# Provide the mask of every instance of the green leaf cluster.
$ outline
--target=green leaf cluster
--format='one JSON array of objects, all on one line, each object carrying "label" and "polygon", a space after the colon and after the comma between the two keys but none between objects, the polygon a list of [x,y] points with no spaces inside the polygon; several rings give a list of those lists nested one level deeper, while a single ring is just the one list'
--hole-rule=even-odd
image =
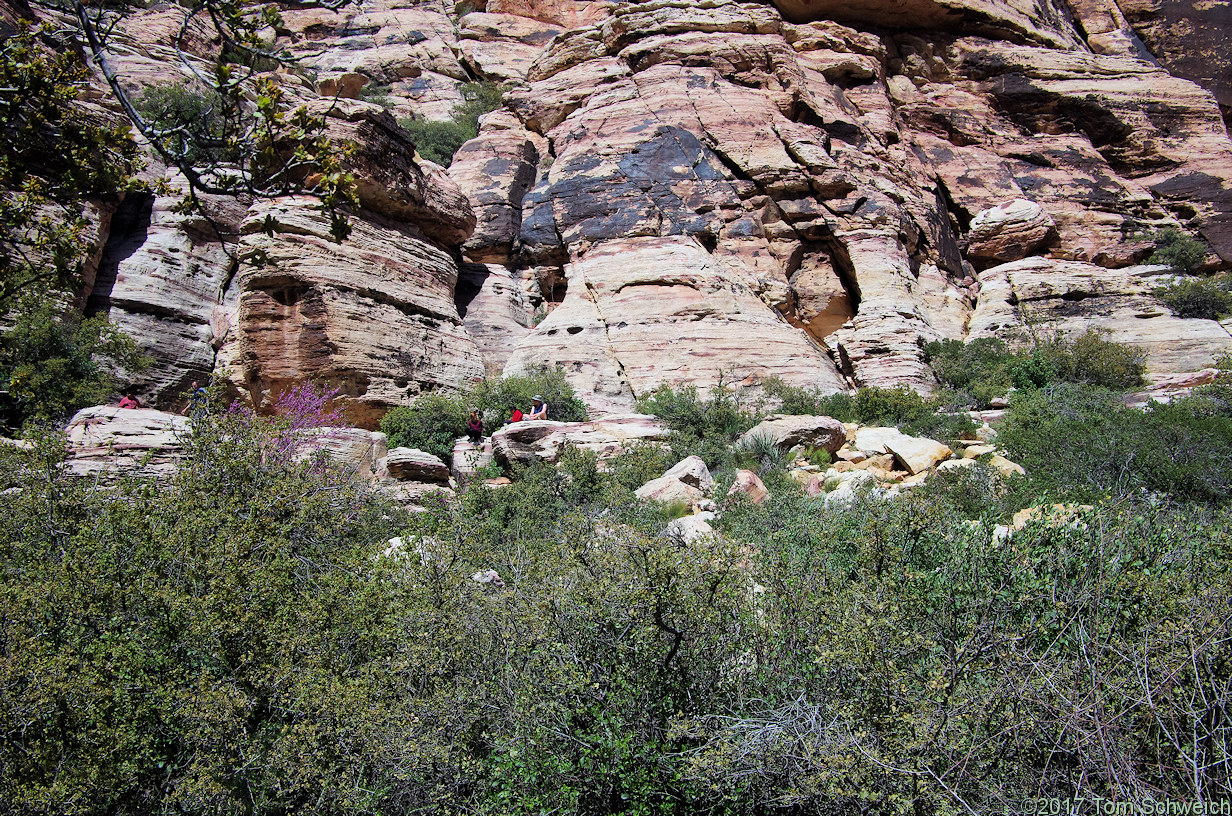
[{"label": "green leaf cluster", "polygon": [[1075,383],[1113,389],[1125,390],[1142,384],[1145,371],[1145,353],[1130,346],[1108,340],[1104,333],[1091,329],[1071,339],[1060,334],[1037,338],[1029,348],[1013,349],[997,338],[981,338],[965,343],[959,340],[934,341],[925,346],[926,358],[939,382],[952,393],[939,395],[940,399],[959,405],[989,406],[992,399],[1005,396],[1011,389],[1036,389],[1055,383]]},{"label": "green leaf cluster", "polygon": [[454,107],[449,121],[437,121],[409,118],[400,119],[399,123],[409,134],[419,153],[425,158],[447,168],[463,144],[478,135],[478,121],[481,116],[502,106],[503,91],[500,85],[492,82],[471,82],[462,84],[460,89],[463,99],[462,103]]},{"label": "green leaf cluster", "polygon": [[12,326],[0,336],[0,426],[11,432],[33,423],[61,422],[81,408],[106,402],[112,397],[117,386],[116,375],[120,370],[139,371],[149,362],[133,341],[100,316],[88,318],[48,297],[27,296],[22,302]]},{"label": "green leaf cluster", "polygon": [[430,452],[448,463],[456,439],[466,435],[469,415],[472,410],[478,411],[486,434],[490,434],[507,422],[515,408],[529,413],[534,395],[542,396],[549,409],[548,419],[566,422],[584,421],[587,417],[586,408],[560,370],[544,368],[525,375],[483,381],[455,394],[431,393],[418,397],[412,405],[393,409],[382,418],[381,429],[389,438],[389,447],[410,447]]}]

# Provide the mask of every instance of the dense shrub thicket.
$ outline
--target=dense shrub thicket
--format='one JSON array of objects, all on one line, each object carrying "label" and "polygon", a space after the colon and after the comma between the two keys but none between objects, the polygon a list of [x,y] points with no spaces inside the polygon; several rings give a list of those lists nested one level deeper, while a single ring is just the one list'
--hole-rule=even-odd
[{"label": "dense shrub thicket", "polygon": [[[518,471],[512,489],[474,488],[410,517],[302,448],[301,421],[218,412],[197,419],[184,468],[162,485],[127,479],[107,487],[66,477],[51,439],[31,452],[0,448],[0,487],[12,501],[0,520],[0,811],[28,813],[192,813],[790,814],[1027,812],[1040,797],[1209,801],[1232,795],[1231,723],[1225,718],[1232,681],[1232,521],[1227,506],[1182,504],[1165,495],[1110,492],[1074,520],[1033,523],[1006,544],[992,525],[1025,501],[1039,500],[979,467],[938,479],[893,502],[866,497],[843,509],[806,497],[779,473],[767,475],[773,496],[762,506],[731,500],[718,523],[724,537],[683,542],[663,535],[664,511],[637,503],[624,480],[658,466],[644,449],[604,470],[592,455],[569,451],[559,468],[542,465]],[[476,583],[471,575],[493,568],[502,583]]]},{"label": "dense shrub thicket", "polygon": [[470,412],[477,409],[483,421],[485,432],[489,434],[507,422],[515,408],[528,412],[536,395],[542,396],[548,407],[550,419],[569,422],[582,421],[587,418],[585,405],[578,398],[560,370],[545,368],[526,375],[484,381],[456,394],[429,393],[417,398],[413,405],[393,409],[382,419],[381,429],[389,438],[390,447],[410,447],[430,452],[448,462],[456,439],[465,435]]},{"label": "dense shrub thicket", "polygon": [[1065,384],[1014,395],[1011,409],[1002,425],[998,441],[1031,475],[1031,479],[1043,491],[1091,500],[1111,494],[1121,496],[1144,490],[1178,499],[1214,503],[1225,502],[1232,493],[1232,386],[1221,384],[1201,389],[1195,394],[1167,404],[1153,404],[1144,411],[1125,407],[1117,394],[1101,389]]},{"label": "dense shrub thicket", "polygon": [[1010,389],[1036,389],[1055,383],[1076,383],[1122,390],[1142,384],[1145,371],[1145,355],[1141,350],[1108,340],[1105,335],[1095,330],[1090,330],[1072,339],[1056,334],[1036,340],[1030,348],[1012,349],[997,338],[981,338],[965,343],[959,339],[930,342],[925,348],[926,359],[938,380],[951,393],[939,395],[938,399],[960,405],[987,407],[992,399],[1005,396]]}]

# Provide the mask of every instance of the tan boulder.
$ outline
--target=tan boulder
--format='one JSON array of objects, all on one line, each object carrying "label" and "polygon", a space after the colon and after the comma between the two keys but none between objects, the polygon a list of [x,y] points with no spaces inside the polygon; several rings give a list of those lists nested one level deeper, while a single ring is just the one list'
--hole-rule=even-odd
[{"label": "tan boulder", "polygon": [[969,246],[967,256],[975,263],[984,266],[1012,261],[1042,252],[1057,236],[1055,221],[1037,203],[1022,199],[1017,200],[981,211],[972,219],[968,240]]},{"label": "tan boulder", "polygon": [[75,476],[107,476],[130,475],[165,478],[174,472],[183,454],[182,440],[192,431],[188,417],[149,409],[122,409],[112,406],[94,406],[78,411],[65,428],[69,457],[66,464]]},{"label": "tan boulder", "polygon": [[448,485],[450,476],[449,468],[435,455],[416,449],[400,447],[389,451],[385,458],[385,466],[390,477],[398,481]]},{"label": "tan boulder", "polygon": [[337,464],[342,466],[360,478],[369,479],[380,477],[385,473],[383,461],[387,454],[387,437],[383,433],[348,427],[321,427],[300,432],[303,440],[298,447],[297,458],[303,459],[321,450]]},{"label": "tan boulder", "polygon": [[479,471],[494,462],[494,453],[490,440],[483,440],[481,444],[476,445],[464,437],[455,441],[451,459],[450,473],[460,484],[464,485],[472,480]]},{"label": "tan boulder", "polygon": [[663,476],[646,483],[635,491],[635,495],[639,498],[666,504],[681,503],[691,507],[704,496],[701,490],[673,476]]},{"label": "tan boulder", "polygon": [[793,469],[788,472],[788,476],[799,485],[806,495],[814,497],[822,494],[821,481],[818,473],[808,471],[801,469]]},{"label": "tan boulder", "polygon": [[1006,477],[1017,475],[1025,475],[1025,468],[998,454],[989,457],[988,464]]},{"label": "tan boulder", "polygon": [[736,445],[747,445],[751,439],[768,438],[779,448],[788,449],[799,446],[825,449],[829,454],[835,454],[847,441],[846,434],[843,423],[830,417],[799,415],[774,415],[762,421],[741,436]]},{"label": "tan boulder", "polygon": [[907,436],[895,428],[864,427],[857,432],[855,446],[864,452],[872,454],[881,453],[892,454],[913,475],[932,468],[938,463],[952,456],[951,448],[941,443],[927,438]]},{"label": "tan boulder", "polygon": [[694,514],[675,519],[665,527],[664,534],[683,543],[690,543],[697,540],[715,536],[715,532],[710,523],[715,517],[715,513],[703,511]]},{"label": "tan boulder", "polygon": [[709,492],[714,481],[704,461],[699,456],[688,456],[665,472],[663,476],[676,478],[705,492]]},{"label": "tan boulder", "polygon": [[995,447],[990,445],[968,445],[963,452],[963,460],[974,460],[981,456],[995,452]]},{"label": "tan boulder", "polygon": [[565,446],[593,451],[602,459],[612,458],[621,454],[631,445],[644,442],[665,440],[670,432],[656,418],[646,415],[627,414],[606,416],[589,422],[571,423],[537,420],[509,424],[492,434],[491,443],[496,461],[506,466],[516,463],[555,462]]},{"label": "tan boulder", "polygon": [[743,495],[755,504],[761,505],[769,495],[769,492],[757,474],[749,470],[742,469],[737,472],[735,480],[727,493],[728,497]]}]

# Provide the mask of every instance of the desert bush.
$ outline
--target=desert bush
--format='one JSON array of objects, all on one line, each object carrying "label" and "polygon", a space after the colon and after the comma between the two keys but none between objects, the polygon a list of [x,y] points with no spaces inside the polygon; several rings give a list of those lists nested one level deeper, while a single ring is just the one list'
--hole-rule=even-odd
[{"label": "desert bush", "polygon": [[460,89],[464,101],[453,109],[450,120],[444,122],[407,118],[400,119],[399,123],[410,135],[421,156],[445,167],[451,164],[453,157],[463,144],[478,135],[478,120],[481,116],[502,106],[503,89],[498,84],[490,82],[472,82],[463,84]]},{"label": "desert bush", "polygon": [[382,418],[381,429],[389,438],[389,447],[412,447],[432,453],[449,463],[455,439],[465,435],[470,411],[479,410],[487,434],[495,431],[508,419],[515,407],[528,412],[535,395],[543,396],[552,420],[570,422],[585,421],[587,417],[585,405],[578,399],[561,370],[544,368],[524,375],[485,381],[455,394],[431,393],[419,396],[412,405],[392,409]]},{"label": "desert bush", "polygon": [[741,465],[757,470],[761,475],[765,475],[772,471],[781,470],[786,463],[786,452],[778,447],[773,434],[757,432],[740,440],[735,446],[736,461]]},{"label": "desert bush", "polygon": [[1186,278],[1175,282],[1168,286],[1156,288],[1153,293],[1178,316],[1185,318],[1217,319],[1232,312],[1232,276],[1221,275],[1210,278]]},{"label": "desert bush", "polygon": [[1154,233],[1152,237],[1156,247],[1147,262],[1168,266],[1177,274],[1193,274],[1204,262],[1207,249],[1204,243],[1191,235],[1174,227],[1167,227]]},{"label": "desert bush", "polygon": [[431,393],[419,396],[413,404],[392,409],[381,419],[381,431],[387,435],[389,448],[402,447],[415,448],[432,454],[447,463],[451,460],[454,443],[460,437],[465,435],[471,408],[464,396],[439,393]]},{"label": "desert bush", "polygon": [[1145,371],[1145,352],[1138,348],[1108,340],[1105,332],[1090,329],[1072,339],[1056,336],[1042,342],[1035,351],[1056,374],[1056,379],[1062,382],[1075,383],[1105,388],[1123,390],[1142,385]]},{"label": "desert bush", "polygon": [[925,359],[946,391],[938,397],[951,407],[963,402],[978,407],[987,407],[993,398],[1004,396],[1012,389],[1037,389],[1056,382],[1080,383],[1114,389],[1128,389],[1142,384],[1145,370],[1145,353],[1133,347],[1108,340],[1105,333],[1092,329],[1072,339],[1058,333],[1036,336],[1029,348],[1013,349],[997,338],[981,338],[965,343],[958,340],[936,341],[925,345]]},{"label": "desert bush", "polygon": [[[537,813],[850,814],[1026,812],[1038,797],[1213,800],[1232,795],[1229,644],[1232,640],[1232,519],[1227,508],[1137,497],[1102,503],[1060,523],[1032,522],[1007,544],[991,534],[1009,487],[982,468],[938,478],[893,501],[869,495],[840,510],[805,496],[775,471],[766,503],[733,502],[716,522],[722,537],[687,544],[660,534],[670,512],[634,501],[628,487],[588,451],[565,450],[560,468],[539,464],[520,470],[515,487],[473,487],[407,516],[317,457],[278,454],[327,413],[320,394],[287,398],[287,415],[269,420],[236,409],[197,418],[183,468],[161,484],[125,479],[107,488],[68,476],[54,436],[30,451],[0,447],[0,486],[8,500],[0,532],[0,808],[22,813]],[[1105,405],[1090,388],[1063,386],[1078,393],[1064,410]],[[634,453],[630,472],[650,465],[650,448]],[[1194,418],[1220,414],[1208,401]],[[471,580],[491,569],[501,581]]]},{"label": "desert bush", "polygon": [[0,789],[6,813],[292,812],[345,813],[380,807],[396,768],[425,767],[413,744],[393,736],[411,720],[387,678],[389,667],[412,658],[396,589],[383,565],[372,558],[399,523],[401,511],[378,500],[346,473],[313,460],[268,456],[287,447],[281,427],[245,412],[221,413],[197,419],[182,468],[161,483],[126,478],[107,488],[73,477],[60,465],[64,447],[48,444],[0,464],[8,491],[0,532],[0,637],[6,645],[0,664]]},{"label": "desert bush", "polygon": [[588,416],[585,404],[577,396],[561,369],[543,367],[520,375],[484,381],[468,393],[473,404],[479,409],[487,432],[492,432],[508,419],[515,407],[527,413],[532,405],[532,398],[537,395],[542,396],[548,407],[548,418],[554,421],[569,422],[585,421]]},{"label": "desert bush", "polygon": [[926,399],[917,392],[904,386],[888,389],[875,386],[860,387],[854,394],[839,393],[823,395],[819,391],[790,386],[775,378],[769,378],[762,383],[766,394],[781,403],[778,412],[783,414],[829,416],[844,422],[858,422],[864,424],[895,426],[906,433],[952,440],[962,438],[975,430],[975,424],[964,412],[950,412],[953,402],[965,404],[966,400],[942,400]]},{"label": "desert bush", "polygon": [[117,372],[122,368],[134,372],[148,365],[148,358],[139,351],[134,341],[118,330],[103,317],[82,318],[78,313],[56,302],[56,298],[31,296],[22,300],[14,323],[0,338],[0,425],[13,431],[31,422],[61,422],[81,408],[106,402],[115,393]]},{"label": "desert bush", "polygon": [[997,441],[1024,467],[1039,490],[1092,501],[1108,496],[1127,496],[1144,489],[1180,499],[1216,503],[1226,502],[1232,489],[1228,466],[1232,461],[1232,420],[1216,408],[1218,402],[1203,394],[1164,404],[1152,404],[1145,412],[1125,407],[1114,392],[1082,385],[1062,384],[1031,392],[1015,393]]},{"label": "desert bush", "polygon": [[661,386],[638,400],[638,410],[659,417],[671,430],[699,439],[715,438],[731,441],[755,424],[755,416],[745,405],[741,393],[720,384],[711,390],[708,396],[702,397],[695,386],[688,385],[677,388]]}]

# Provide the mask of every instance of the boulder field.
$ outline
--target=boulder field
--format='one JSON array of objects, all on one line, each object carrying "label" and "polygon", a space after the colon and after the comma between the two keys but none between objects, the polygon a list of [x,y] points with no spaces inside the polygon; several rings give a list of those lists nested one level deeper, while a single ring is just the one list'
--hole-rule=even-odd
[{"label": "boulder field", "polygon": [[[148,405],[174,410],[189,381],[217,375],[262,409],[289,386],[310,378],[337,388],[350,421],[373,430],[383,412],[426,391],[455,389],[483,376],[559,364],[594,414],[629,414],[637,398],[663,384],[754,386],[767,375],[830,393],[860,385],[934,387],[921,345],[938,338],[1021,337],[1029,327],[1107,330],[1109,338],[1144,348],[1152,375],[1164,379],[1205,369],[1232,347],[1227,323],[1178,318],[1150,295],[1167,270],[1145,263],[1157,228],[1177,225],[1204,243],[1207,271],[1232,267],[1232,146],[1224,119],[1228,97],[1225,12],[1196,3],[1142,4],[1104,0],[919,0],[849,4],[830,0],[585,2],[573,0],[489,0],[464,7],[435,0],[364,0],[351,6],[288,8],[270,38],[300,61],[278,76],[287,97],[327,115],[332,138],[356,146],[349,160],[360,202],[348,241],[337,245],[311,200],[208,201],[210,220],[177,213],[175,197],[137,194],[95,208],[100,257],[91,265],[87,311],[105,314],[144,346],[156,362],[130,384]],[[130,14],[115,35],[114,66],[132,90],[165,80],[177,59],[166,43],[178,10],[160,5]],[[448,120],[475,80],[499,85],[504,98],[445,169],[423,158],[397,118]],[[1193,54],[1185,54],[1176,32],[1198,21]],[[146,180],[180,184],[175,174],[152,162]]]}]

